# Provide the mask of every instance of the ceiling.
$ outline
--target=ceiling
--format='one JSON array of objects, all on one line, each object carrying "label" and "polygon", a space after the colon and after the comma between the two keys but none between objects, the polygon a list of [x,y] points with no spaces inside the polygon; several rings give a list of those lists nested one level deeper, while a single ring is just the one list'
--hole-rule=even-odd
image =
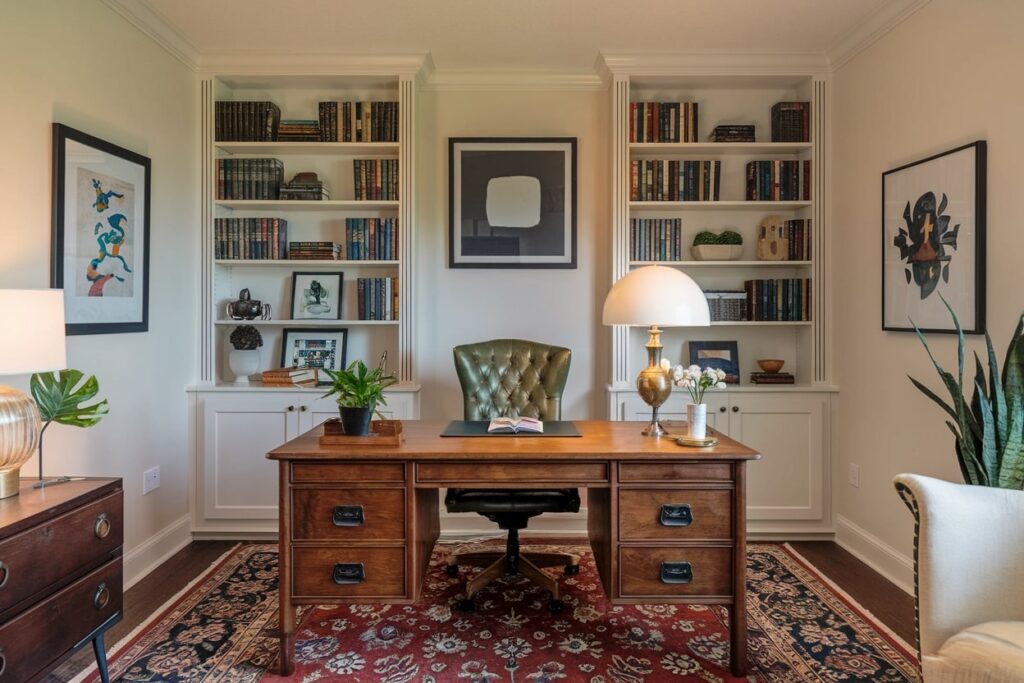
[{"label": "ceiling", "polygon": [[369,0],[133,0],[170,26],[198,53],[249,52],[430,52],[437,71],[500,71],[592,73],[598,52],[713,53],[829,53],[865,25],[907,2],[897,0]]}]

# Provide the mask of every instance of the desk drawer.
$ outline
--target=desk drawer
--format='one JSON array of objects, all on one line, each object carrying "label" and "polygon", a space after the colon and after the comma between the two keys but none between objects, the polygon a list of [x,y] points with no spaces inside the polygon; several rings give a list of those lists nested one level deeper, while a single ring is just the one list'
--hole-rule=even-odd
[{"label": "desk drawer", "polygon": [[120,557],[94,571],[20,615],[0,626],[0,654],[3,658],[4,666],[0,681],[26,681],[46,668],[58,657],[76,645],[83,636],[90,633],[122,609],[122,566]]},{"label": "desk drawer", "polygon": [[89,566],[95,566],[108,559],[123,544],[123,494],[121,491],[55,518],[0,542],[0,612]]},{"label": "desk drawer", "polygon": [[293,593],[296,598],[393,598],[405,596],[405,550],[401,547],[342,547],[338,548],[293,548]]},{"label": "desk drawer", "polygon": [[391,540],[400,541],[405,538],[405,489],[305,489],[293,488],[293,521],[292,526],[293,538],[297,540],[325,540],[336,541]]},{"label": "desk drawer", "polygon": [[543,483],[563,483],[604,482],[608,480],[607,463],[568,463],[562,462],[555,465],[538,463],[504,462],[498,463],[475,462],[471,463],[417,463],[417,482],[467,483],[478,483],[485,484],[490,488],[499,488],[495,484],[520,482]]},{"label": "desk drawer", "polygon": [[732,480],[732,464],[721,462],[693,463],[624,463],[620,465],[619,474],[619,482],[658,482],[681,481],[710,482],[728,482]]},{"label": "desk drawer", "polygon": [[702,597],[729,597],[732,592],[732,548],[683,547],[619,547],[620,597],[671,597],[675,596]]},{"label": "desk drawer", "polygon": [[619,489],[619,538],[624,541],[641,540],[729,540],[732,533],[732,490],[645,489],[641,490]]},{"label": "desk drawer", "polygon": [[405,466],[400,463],[294,463],[292,467],[292,482],[298,483],[357,482],[361,483],[376,482],[405,482]]}]

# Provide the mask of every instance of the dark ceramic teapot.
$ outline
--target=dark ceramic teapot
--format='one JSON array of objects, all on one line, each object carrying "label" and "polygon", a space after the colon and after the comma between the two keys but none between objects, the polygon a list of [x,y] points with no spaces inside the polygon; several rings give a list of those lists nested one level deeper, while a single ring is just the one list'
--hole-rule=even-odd
[{"label": "dark ceramic teapot", "polygon": [[253,320],[258,317],[263,320],[268,320],[271,316],[271,306],[260,301],[251,299],[250,291],[246,288],[240,291],[238,300],[227,303],[227,312],[228,316],[235,320]]}]

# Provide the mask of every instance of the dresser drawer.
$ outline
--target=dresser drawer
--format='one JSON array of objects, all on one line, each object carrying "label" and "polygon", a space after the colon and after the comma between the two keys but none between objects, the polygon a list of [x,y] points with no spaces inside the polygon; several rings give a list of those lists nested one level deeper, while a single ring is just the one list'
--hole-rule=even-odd
[{"label": "dresser drawer", "polygon": [[123,492],[118,492],[43,523],[0,542],[0,613],[38,592],[88,567],[97,565],[111,557],[123,544]]},{"label": "dresser drawer", "polygon": [[292,528],[293,538],[297,540],[321,540],[338,541],[389,540],[402,541],[405,536],[405,489],[302,489],[294,488],[292,492],[293,516]]},{"label": "dresser drawer", "polygon": [[293,593],[296,598],[335,598],[358,597],[363,598],[404,597],[406,593],[405,584],[405,550],[401,547],[346,547],[342,548],[293,548]]},{"label": "dresser drawer", "polygon": [[669,597],[678,596],[727,597],[732,594],[732,562],[733,552],[731,548],[685,547],[619,547],[620,597]]},{"label": "dresser drawer", "polygon": [[682,481],[707,482],[728,482],[732,480],[732,464],[724,462],[695,462],[691,463],[624,463],[620,465],[619,474],[619,482],[659,482]]},{"label": "dresser drawer", "polygon": [[405,482],[405,466],[401,463],[293,463],[291,480],[295,483],[316,483],[337,482],[341,483],[398,482]]},{"label": "dresser drawer", "polygon": [[566,484],[588,482],[608,482],[608,471],[606,463],[601,462],[589,463],[562,463],[557,466],[541,463],[506,462],[498,463],[476,462],[445,463],[426,462],[417,464],[417,481],[437,483],[479,483],[485,488],[500,488],[507,483],[561,483]]},{"label": "dresser drawer", "polygon": [[619,489],[619,534],[622,541],[643,540],[729,540],[732,533],[732,490],[640,489]]},{"label": "dresser drawer", "polygon": [[37,605],[0,626],[0,651],[4,664],[0,682],[19,682],[28,680],[48,667],[52,661],[73,647],[87,634],[93,631],[122,608],[122,563],[120,557],[95,570]]}]

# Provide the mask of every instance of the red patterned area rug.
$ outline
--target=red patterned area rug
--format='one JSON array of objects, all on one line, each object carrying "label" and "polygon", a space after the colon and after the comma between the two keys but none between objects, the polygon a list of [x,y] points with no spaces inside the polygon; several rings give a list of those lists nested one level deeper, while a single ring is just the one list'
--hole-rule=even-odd
[{"label": "red patterned area rug", "polygon": [[[354,683],[658,683],[670,681],[734,681],[728,670],[727,612],[723,608],[694,605],[613,606],[604,598],[589,549],[579,548],[584,559],[578,576],[563,577],[565,610],[559,615],[547,611],[547,594],[522,577],[504,577],[479,594],[475,613],[453,611],[464,577],[448,578],[443,567],[448,548],[435,549],[422,600],[412,606],[370,604],[305,608],[297,635],[297,666],[292,681],[350,681]],[[235,683],[285,680],[275,674],[279,642],[265,632],[277,626],[277,553],[274,545],[246,545],[236,548],[146,624],[113,648],[110,665],[112,681]],[[886,683],[917,680],[917,663],[907,646],[821,576],[786,545],[751,544],[748,548],[748,597],[750,681],[867,681]],[[96,681],[94,667],[74,680]]]}]

